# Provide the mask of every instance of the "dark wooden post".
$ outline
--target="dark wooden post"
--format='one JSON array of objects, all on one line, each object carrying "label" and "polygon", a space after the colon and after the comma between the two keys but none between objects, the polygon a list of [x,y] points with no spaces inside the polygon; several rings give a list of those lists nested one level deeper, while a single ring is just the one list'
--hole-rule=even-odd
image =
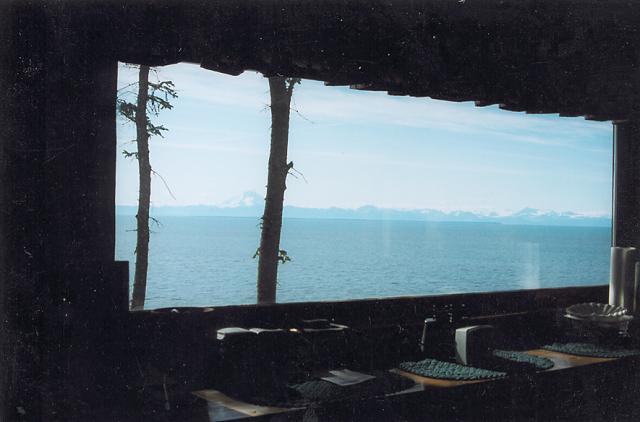
[{"label": "dark wooden post", "polygon": [[37,288],[44,292],[41,297],[43,341],[41,348],[43,366],[49,375],[45,385],[46,401],[42,409],[44,420],[54,411],[57,415],[78,414],[89,409],[78,408],[78,403],[87,403],[87,408],[96,405],[95,397],[117,392],[115,368],[119,366],[111,357],[117,336],[124,329],[119,307],[123,301],[114,294],[123,290],[113,270],[115,235],[116,92],[117,80],[117,61],[111,56],[108,45],[101,42],[100,19],[91,8],[62,6],[47,9],[47,54],[45,62],[46,99],[44,106],[44,138],[45,154],[40,170],[44,201],[41,210],[43,275]]},{"label": "dark wooden post", "polygon": [[[116,142],[115,125],[115,106],[117,63],[100,45],[100,31],[89,17],[84,17],[82,6],[71,11],[64,3],[46,8],[36,2],[9,2],[0,6],[0,49],[0,84],[4,97],[0,107],[0,288],[0,420],[16,420],[20,415],[27,420],[48,420],[44,397],[53,387],[66,384],[64,379],[52,380],[57,375],[65,375],[64,368],[72,364],[71,353],[82,354],[84,367],[75,367],[74,371],[93,374],[100,364],[102,345],[121,325],[121,316],[110,310],[111,303],[122,309],[123,287],[117,281],[124,275],[113,264],[115,229],[114,207]],[[59,329],[64,329],[70,343],[62,344]],[[88,385],[75,385],[81,394]],[[109,333],[103,327],[113,327]],[[90,356],[99,357],[93,363]]]},{"label": "dark wooden post", "polygon": [[627,122],[614,124],[614,155],[613,178],[613,210],[612,233],[612,246],[628,247],[629,246],[640,247],[640,119],[636,119]]},{"label": "dark wooden post", "polygon": [[29,3],[5,2],[0,7],[0,90],[4,94],[0,107],[0,357],[0,421],[15,420],[19,410],[28,409],[28,419],[41,420],[38,384],[41,378],[40,357],[38,343],[38,319],[36,273],[42,270],[42,232],[41,217],[43,192],[39,168],[44,159],[44,123],[45,35],[41,29],[45,23],[45,16],[40,9]]}]

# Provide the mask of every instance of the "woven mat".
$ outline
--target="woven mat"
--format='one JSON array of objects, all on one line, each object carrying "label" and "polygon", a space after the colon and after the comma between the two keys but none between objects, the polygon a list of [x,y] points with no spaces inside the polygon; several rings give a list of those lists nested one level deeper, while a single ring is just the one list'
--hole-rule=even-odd
[{"label": "woven mat", "polygon": [[399,365],[399,368],[407,372],[422,376],[439,379],[458,380],[472,380],[491,379],[504,377],[507,373],[488,370],[452,363],[440,361],[432,359],[426,359],[418,362],[404,362]]},{"label": "woven mat", "polygon": [[404,377],[384,371],[374,371],[369,373],[377,378],[357,384],[349,386],[340,386],[324,380],[312,380],[299,384],[290,386],[297,391],[301,397],[313,402],[317,402],[339,400],[361,397],[373,397],[400,391],[411,387],[416,383]]},{"label": "woven mat", "polygon": [[626,349],[618,347],[597,345],[588,343],[552,343],[554,344],[542,346],[544,349],[574,355],[591,357],[612,358],[617,358],[631,356],[640,355],[640,350],[630,349]]},{"label": "woven mat", "polygon": [[551,369],[554,365],[553,361],[547,358],[531,355],[523,352],[503,350],[494,350],[493,355],[496,357],[518,363],[522,363],[532,365],[537,369],[544,370]]},{"label": "woven mat", "polygon": [[299,384],[289,385],[287,397],[253,397],[245,399],[248,403],[264,406],[271,406],[288,408],[295,407],[304,407],[314,403],[361,398],[377,397],[407,389],[415,385],[413,381],[399,375],[384,371],[371,371],[367,373],[376,377],[376,378],[357,384],[349,386],[342,386],[320,379],[312,379]]}]

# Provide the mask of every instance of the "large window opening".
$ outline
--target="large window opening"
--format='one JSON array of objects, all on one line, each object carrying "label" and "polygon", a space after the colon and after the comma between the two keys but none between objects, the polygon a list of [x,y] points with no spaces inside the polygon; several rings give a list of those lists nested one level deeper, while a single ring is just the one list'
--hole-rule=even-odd
[{"label": "large window opening", "polygon": [[[604,284],[608,281],[611,219],[611,124],[574,118],[507,112],[494,107],[477,108],[473,103],[454,103],[324,86],[321,82],[303,80],[293,91],[288,157],[296,170],[287,179],[281,244],[291,261],[278,266],[277,302],[322,301]],[[252,258],[260,241],[260,217],[263,212],[271,122],[268,79],[250,71],[236,77],[208,71],[194,65],[180,64],[158,68],[157,81],[172,80],[179,97],[171,100],[173,107],[151,118],[168,130],[150,140],[150,158],[153,171],[151,190],[151,226],[146,309],[183,306],[214,306],[256,303],[257,260]],[[135,156],[118,155],[116,259],[130,261],[132,284],[135,264],[138,167]],[[136,126],[119,117],[118,132],[119,151],[135,152]],[[139,70],[121,65],[119,75],[119,94],[133,100]]]}]

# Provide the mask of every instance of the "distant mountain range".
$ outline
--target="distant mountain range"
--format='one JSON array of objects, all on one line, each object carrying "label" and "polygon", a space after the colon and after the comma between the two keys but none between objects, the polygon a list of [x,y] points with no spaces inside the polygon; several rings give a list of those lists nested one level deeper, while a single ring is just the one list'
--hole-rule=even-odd
[{"label": "distant mountain range", "polygon": [[[597,216],[583,215],[572,212],[543,211],[532,208],[525,208],[512,214],[478,213],[467,211],[452,211],[448,212],[432,209],[418,209],[410,210],[383,208],[367,205],[355,209],[335,208],[307,208],[292,206],[284,206],[284,216],[288,218],[341,219],[390,220],[446,222],[471,222],[557,226],[590,226],[609,227],[612,219],[608,216]],[[151,214],[156,217],[165,216],[218,216],[241,217],[260,217],[263,212],[264,203],[262,196],[254,192],[245,192],[240,200],[228,202],[220,206],[199,205],[183,206],[166,206],[152,207]],[[137,206],[116,206],[116,215],[136,216]]]}]

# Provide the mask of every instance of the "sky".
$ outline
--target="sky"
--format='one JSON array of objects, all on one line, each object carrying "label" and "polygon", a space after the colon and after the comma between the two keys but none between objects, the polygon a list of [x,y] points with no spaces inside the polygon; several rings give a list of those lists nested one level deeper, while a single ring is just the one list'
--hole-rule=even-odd
[{"label": "sky", "polygon": [[[495,106],[479,108],[472,103],[457,103],[420,98],[390,96],[383,92],[356,91],[345,87],[327,87],[321,82],[304,80],[294,89],[289,144],[289,159],[304,177],[288,177],[285,204],[303,207],[324,208],[330,207],[353,208],[365,205],[402,209],[429,209],[508,213],[527,207],[559,212],[570,211],[591,215],[611,215],[612,125],[608,122],[593,122],[578,118],[561,118],[556,115],[531,115],[500,110]],[[171,194],[158,176],[152,181],[152,202],[153,206],[218,205],[233,204],[247,192],[265,193],[270,134],[270,122],[268,80],[258,73],[246,72],[239,76],[223,75],[188,63],[158,68],[158,79],[173,81],[180,97],[172,101],[174,108],[162,112],[154,121],[168,128],[164,138],[154,137],[150,139],[151,165],[169,186]],[[138,186],[137,161],[118,154],[116,201],[119,205],[137,205]],[[135,126],[118,118],[118,149],[135,150]],[[118,86],[122,88],[137,80],[137,70],[120,65]],[[121,90],[119,95],[129,95],[130,87]]]}]

